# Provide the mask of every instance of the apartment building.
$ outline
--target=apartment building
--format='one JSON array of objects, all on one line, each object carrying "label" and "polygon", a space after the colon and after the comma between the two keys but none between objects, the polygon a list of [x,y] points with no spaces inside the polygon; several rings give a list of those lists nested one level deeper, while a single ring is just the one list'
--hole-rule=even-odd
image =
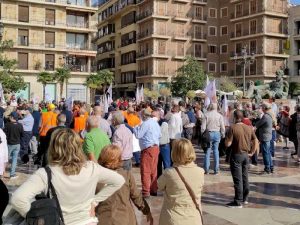
[{"label": "apartment building", "polygon": [[[193,56],[202,64],[205,71],[216,76],[227,76],[231,78],[237,83],[242,84],[243,72],[242,66],[237,63],[241,56],[243,46],[247,48],[247,54],[255,54],[255,61],[250,65],[246,67],[246,78],[249,80],[266,82],[274,78],[275,71],[280,68],[285,69],[288,55],[285,49],[287,37],[288,0],[137,0],[130,3],[130,7],[121,1],[112,0],[102,4],[99,9],[99,31],[109,25],[113,27],[113,31],[104,37],[98,36],[97,45],[104,44],[108,39],[115,41],[115,50],[110,53],[109,57],[101,53],[97,55],[98,67],[108,60],[109,62],[105,68],[110,68],[115,71],[117,92],[120,85],[133,87],[137,83],[151,89],[159,89],[165,86],[177,72],[184,62],[184,58],[189,55]],[[120,35],[124,35],[123,28],[118,25],[130,11],[132,15],[130,23],[131,32],[136,31],[133,41],[123,50],[116,49],[119,44]],[[135,79],[129,79],[124,72],[130,69],[135,75]],[[118,64],[121,59],[126,58],[130,59],[126,65]],[[120,95],[129,94],[125,90],[121,90]],[[121,10],[115,7],[124,4]]]},{"label": "apartment building", "polygon": [[300,6],[293,6],[289,8],[289,24],[290,44],[290,56],[288,65],[289,69],[290,78],[290,82],[300,82]]},{"label": "apartment building", "polygon": [[[14,48],[4,51],[7,57],[18,61],[16,72],[21,74],[28,85],[27,89],[16,94],[26,99],[38,98],[42,100],[43,94],[42,84],[37,83],[37,74],[41,71],[47,71],[53,74],[56,68],[65,66],[70,69],[72,75],[64,89],[63,97],[68,97],[73,96],[75,99],[89,102],[89,89],[84,85],[86,78],[92,71],[92,66],[96,56],[96,51],[91,42],[96,30],[96,21],[92,18],[98,9],[92,6],[91,0],[3,0],[1,3],[1,22],[4,27],[3,40],[14,40]],[[58,100],[59,85],[54,83],[46,85],[46,100]]]}]

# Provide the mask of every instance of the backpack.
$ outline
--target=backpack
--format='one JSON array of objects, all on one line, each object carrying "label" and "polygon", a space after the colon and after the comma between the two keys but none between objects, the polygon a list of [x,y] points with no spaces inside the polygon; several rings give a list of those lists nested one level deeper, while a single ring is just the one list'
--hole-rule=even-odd
[{"label": "backpack", "polygon": [[[51,181],[52,176],[51,175],[51,170],[49,167],[45,167],[46,173],[47,173],[48,187],[47,196],[43,193],[39,195],[36,196],[36,201],[32,202],[31,207],[29,211],[26,216],[26,225],[37,225],[41,224],[46,225],[64,225],[64,221],[62,213],[58,199],[53,185]],[[50,194],[50,192],[52,197],[51,199]]]},{"label": "backpack", "polygon": [[209,131],[208,132],[207,128],[201,136],[201,141],[200,139],[201,147],[204,150],[205,154],[207,150],[210,146],[210,141],[211,143]]}]

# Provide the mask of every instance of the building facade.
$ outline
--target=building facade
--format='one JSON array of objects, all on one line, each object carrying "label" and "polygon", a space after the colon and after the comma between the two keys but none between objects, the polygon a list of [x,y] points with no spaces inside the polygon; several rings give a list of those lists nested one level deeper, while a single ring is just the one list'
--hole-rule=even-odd
[{"label": "building facade", "polygon": [[[99,22],[98,33],[108,25],[114,27],[114,31],[103,37],[98,34],[98,66],[102,67],[102,62],[114,62],[107,64],[106,68],[110,68],[115,71],[116,81],[115,85],[117,92],[119,87],[129,86],[134,87],[135,83],[142,84],[149,89],[158,89],[166,85],[177,72],[184,62],[185,56],[193,56],[202,64],[205,71],[217,77],[222,76],[227,76],[234,80],[237,84],[241,84],[243,79],[243,67],[236,62],[241,58],[242,49],[245,47],[249,55],[254,54],[255,58],[252,64],[246,67],[245,74],[247,80],[266,82],[274,79],[276,70],[281,69],[286,71],[288,54],[288,0],[169,0],[138,0],[129,4],[124,0],[104,2],[99,9]],[[118,49],[108,56],[99,52],[99,46],[107,41],[107,37]],[[126,32],[134,32],[125,48],[119,50],[120,42],[120,35],[125,38]],[[129,21],[126,26],[132,29],[123,32],[124,26],[119,27],[120,20]],[[123,89],[121,96],[126,94]],[[130,20],[125,19],[131,15]],[[127,63],[122,63],[123,58]]]},{"label": "building facade", "polygon": [[290,44],[290,53],[289,64],[290,82],[300,82],[300,6],[293,6],[289,8],[289,24]]},{"label": "building facade", "polygon": [[[64,86],[63,97],[68,97],[72,96],[77,100],[89,102],[89,89],[84,85],[86,78],[92,71],[92,66],[96,56],[96,50],[93,46],[91,41],[96,31],[96,22],[93,18],[98,8],[92,6],[91,0],[3,0],[1,3],[1,22],[4,27],[3,40],[13,40],[14,44],[13,48],[5,51],[4,53],[7,57],[18,61],[16,72],[21,74],[28,85],[27,89],[17,94],[27,99],[43,99],[43,89],[41,84],[37,82],[37,75],[42,71],[47,71],[54,74],[56,68],[65,66],[70,69],[72,75],[65,87]],[[46,100],[59,100],[59,85],[54,83],[46,85]]]}]

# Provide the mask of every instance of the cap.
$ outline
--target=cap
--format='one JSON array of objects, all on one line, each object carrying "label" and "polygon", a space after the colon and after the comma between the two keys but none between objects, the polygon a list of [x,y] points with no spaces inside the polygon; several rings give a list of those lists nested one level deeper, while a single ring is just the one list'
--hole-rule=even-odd
[{"label": "cap", "polygon": [[48,110],[49,108],[51,110],[56,108],[54,104],[49,104],[48,106]]},{"label": "cap", "polygon": [[11,112],[10,117],[11,117],[16,120],[18,120],[19,117],[17,112],[16,111],[12,111],[14,112]]}]

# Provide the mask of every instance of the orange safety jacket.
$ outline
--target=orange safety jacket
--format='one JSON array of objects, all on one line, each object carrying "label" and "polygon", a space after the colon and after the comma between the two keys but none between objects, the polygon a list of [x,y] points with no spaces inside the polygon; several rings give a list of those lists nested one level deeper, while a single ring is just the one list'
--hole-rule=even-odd
[{"label": "orange safety jacket", "polygon": [[73,130],[78,133],[83,130],[85,129],[86,125],[86,121],[87,119],[85,115],[81,115],[79,116],[74,118],[74,128]]},{"label": "orange safety jacket", "polygon": [[40,136],[46,136],[47,133],[49,129],[50,129],[57,126],[57,114],[54,112],[50,111],[48,112],[44,112],[42,113],[41,122],[40,130],[39,132]]}]

